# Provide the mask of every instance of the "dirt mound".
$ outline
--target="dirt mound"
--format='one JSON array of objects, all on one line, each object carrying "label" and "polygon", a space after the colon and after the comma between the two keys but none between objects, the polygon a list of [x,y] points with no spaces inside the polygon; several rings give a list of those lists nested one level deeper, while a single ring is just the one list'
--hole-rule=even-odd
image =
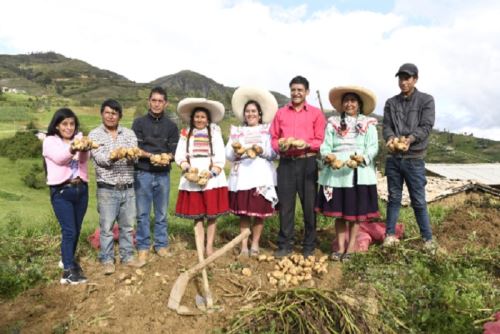
[{"label": "dirt mound", "polygon": [[499,199],[489,195],[485,194],[471,192],[452,204],[452,212],[448,215],[443,223],[434,230],[440,244],[450,252],[462,250],[465,247],[492,248],[497,248],[500,243],[500,217],[499,213],[500,203]]},{"label": "dirt mound", "polygon": [[[234,253],[224,256],[217,260],[208,270],[209,282],[216,304],[222,308],[219,312],[208,314],[203,313],[193,316],[181,316],[170,310],[166,306],[171,288],[179,273],[197,263],[197,255],[191,244],[185,241],[174,241],[171,246],[173,256],[164,258],[151,254],[150,261],[147,266],[138,270],[118,265],[116,273],[109,276],[103,275],[99,264],[94,259],[82,259],[82,264],[90,283],[76,286],[62,286],[57,282],[37,287],[22,294],[14,300],[3,303],[0,307],[0,328],[9,330],[22,329],[23,333],[63,332],[67,329],[73,332],[96,332],[119,333],[147,332],[156,333],[203,333],[223,326],[234,313],[245,305],[250,306],[259,299],[277,292],[268,282],[266,274],[274,269],[275,262],[258,262],[255,258],[239,259]],[[329,264],[328,273],[305,284],[307,285],[331,289],[339,282],[341,273],[340,264]],[[201,277],[191,280],[181,303],[196,311],[195,298],[196,294],[203,295]],[[249,267],[253,273],[250,277],[242,276],[241,271],[243,267]]]}]

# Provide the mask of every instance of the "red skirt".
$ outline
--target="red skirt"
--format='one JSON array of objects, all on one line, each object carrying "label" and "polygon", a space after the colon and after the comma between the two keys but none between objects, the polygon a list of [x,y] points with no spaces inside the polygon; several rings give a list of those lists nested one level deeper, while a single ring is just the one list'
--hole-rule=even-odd
[{"label": "red skirt", "polygon": [[175,215],[182,218],[195,219],[205,218],[212,219],[225,214],[229,213],[228,195],[228,191],[227,187],[222,187],[201,191],[193,191],[179,190],[178,195],[175,212]]},{"label": "red skirt", "polygon": [[229,204],[231,212],[236,215],[245,216],[250,216],[254,217],[263,218],[268,217],[273,215],[275,211],[272,206],[271,202],[267,200],[260,194],[256,190],[256,188],[253,188],[249,190],[244,190],[233,192],[229,191]]}]

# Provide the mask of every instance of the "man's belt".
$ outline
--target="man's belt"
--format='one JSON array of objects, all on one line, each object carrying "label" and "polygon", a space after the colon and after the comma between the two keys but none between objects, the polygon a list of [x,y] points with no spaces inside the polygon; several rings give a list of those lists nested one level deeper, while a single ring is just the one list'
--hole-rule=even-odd
[{"label": "man's belt", "polygon": [[97,182],[97,187],[102,189],[117,190],[124,190],[129,189],[133,187],[133,183],[123,184],[115,184],[115,185],[102,182]]}]

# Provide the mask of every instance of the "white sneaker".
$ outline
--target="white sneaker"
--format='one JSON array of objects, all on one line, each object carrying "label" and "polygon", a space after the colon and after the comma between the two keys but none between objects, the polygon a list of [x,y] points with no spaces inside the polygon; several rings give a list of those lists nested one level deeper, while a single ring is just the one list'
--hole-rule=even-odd
[{"label": "white sneaker", "polygon": [[392,247],[397,245],[398,243],[399,245],[400,240],[398,239],[393,235],[386,236],[383,243],[383,247]]},{"label": "white sneaker", "polygon": [[424,241],[424,245],[423,246],[424,250],[425,250],[431,253],[435,253],[437,251],[438,247],[437,243],[432,239]]}]

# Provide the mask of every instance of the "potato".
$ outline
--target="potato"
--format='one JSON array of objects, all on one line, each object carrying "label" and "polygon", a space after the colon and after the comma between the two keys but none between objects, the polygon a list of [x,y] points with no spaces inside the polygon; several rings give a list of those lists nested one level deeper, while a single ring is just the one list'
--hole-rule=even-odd
[{"label": "potato", "polygon": [[352,160],[348,160],[346,163],[347,167],[354,169],[358,167],[358,163],[356,161]]},{"label": "potato", "polygon": [[261,155],[263,152],[263,148],[260,146],[256,144],[255,143],[252,147],[254,151],[255,151],[257,155]]},{"label": "potato", "polygon": [[252,148],[250,148],[246,150],[246,153],[249,158],[254,159],[255,159],[257,155],[256,151]]},{"label": "potato", "polygon": [[242,273],[243,276],[247,276],[248,277],[252,275],[252,273],[250,269],[248,268],[243,268],[241,273]]},{"label": "potato", "polygon": [[258,261],[260,262],[265,261],[267,260],[267,256],[264,254],[262,254],[258,256]]},{"label": "potato", "polygon": [[246,151],[246,149],[242,147],[239,148],[234,152],[239,155],[243,155]]},{"label": "potato", "polygon": [[236,141],[231,144],[231,145],[234,151],[235,150],[236,150],[242,147],[241,143]]},{"label": "potato", "polygon": [[324,162],[328,164],[329,164],[335,161],[336,159],[336,155],[332,153],[327,154],[324,158]]},{"label": "potato", "polygon": [[335,160],[331,166],[334,169],[339,169],[343,167],[344,166],[344,162],[340,160]]},{"label": "potato", "polygon": [[276,270],[271,273],[274,278],[278,279],[282,279],[284,276],[283,272],[279,271],[280,270]]},{"label": "potato", "polygon": [[199,177],[198,182],[197,180],[197,184],[201,186],[205,186],[208,182],[208,178],[203,177]]}]

